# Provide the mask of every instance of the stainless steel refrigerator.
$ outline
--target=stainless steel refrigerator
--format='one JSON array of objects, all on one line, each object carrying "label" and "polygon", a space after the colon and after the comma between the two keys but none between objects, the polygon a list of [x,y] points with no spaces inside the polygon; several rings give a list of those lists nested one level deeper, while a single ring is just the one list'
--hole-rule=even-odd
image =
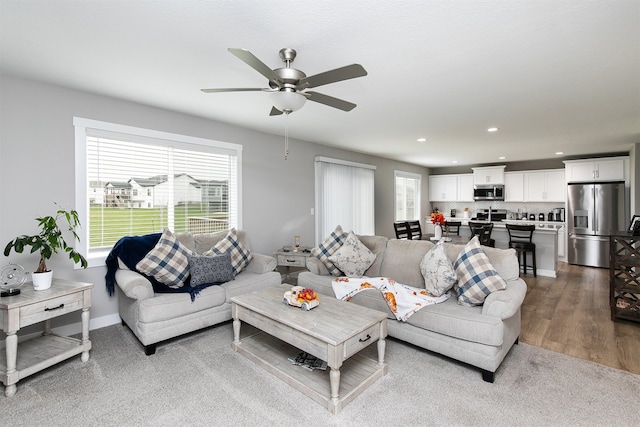
[{"label": "stainless steel refrigerator", "polygon": [[626,229],[628,220],[624,182],[612,182],[608,183],[568,184],[567,219],[568,245],[568,263],[573,264],[609,268],[609,235],[617,231]]}]

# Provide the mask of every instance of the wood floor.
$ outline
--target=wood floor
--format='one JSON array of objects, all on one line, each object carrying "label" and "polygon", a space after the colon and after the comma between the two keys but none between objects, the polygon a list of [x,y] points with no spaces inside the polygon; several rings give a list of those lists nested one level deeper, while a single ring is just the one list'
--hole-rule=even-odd
[{"label": "wood floor", "polygon": [[527,295],[522,306],[522,325],[520,338],[523,342],[634,373],[640,375],[640,323],[625,321],[611,321],[609,304],[609,270],[605,269],[575,266],[559,262],[559,273],[556,279],[526,275],[522,276],[528,287]]}]

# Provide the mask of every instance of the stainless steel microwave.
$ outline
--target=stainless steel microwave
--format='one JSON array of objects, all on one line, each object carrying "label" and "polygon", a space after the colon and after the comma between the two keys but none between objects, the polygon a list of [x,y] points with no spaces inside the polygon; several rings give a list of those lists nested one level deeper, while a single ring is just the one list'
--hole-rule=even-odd
[{"label": "stainless steel microwave", "polygon": [[504,185],[474,185],[474,200],[480,201],[484,200],[491,201],[504,201]]}]

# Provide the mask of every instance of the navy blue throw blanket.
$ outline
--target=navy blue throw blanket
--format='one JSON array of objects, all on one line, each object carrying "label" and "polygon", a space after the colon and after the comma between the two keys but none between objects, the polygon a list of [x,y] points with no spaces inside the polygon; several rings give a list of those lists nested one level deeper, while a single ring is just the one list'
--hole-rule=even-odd
[{"label": "navy blue throw blanket", "polygon": [[207,283],[199,285],[195,287],[190,287],[190,275],[182,288],[171,288],[159,282],[154,278],[139,272],[135,268],[138,262],[145,257],[147,253],[153,249],[161,237],[162,233],[156,233],[140,236],[127,236],[120,239],[113,247],[106,259],[107,273],[105,277],[107,290],[111,297],[115,291],[115,274],[118,267],[118,257],[130,270],[138,272],[150,281],[153,287],[155,293],[189,293],[193,302],[196,296],[203,289],[213,285],[219,285],[219,283]]}]

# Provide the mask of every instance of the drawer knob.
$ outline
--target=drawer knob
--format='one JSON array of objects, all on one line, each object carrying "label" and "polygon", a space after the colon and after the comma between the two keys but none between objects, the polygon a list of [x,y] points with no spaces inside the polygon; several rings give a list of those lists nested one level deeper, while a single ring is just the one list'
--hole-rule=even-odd
[{"label": "drawer knob", "polygon": [[45,311],[52,311],[63,308],[64,306],[64,305],[62,302],[59,306],[51,308],[46,307],[44,310]]},{"label": "drawer knob", "polygon": [[361,337],[359,340],[359,342],[363,343],[367,341],[372,338],[371,337],[370,334],[367,334],[366,338],[362,339]]}]

